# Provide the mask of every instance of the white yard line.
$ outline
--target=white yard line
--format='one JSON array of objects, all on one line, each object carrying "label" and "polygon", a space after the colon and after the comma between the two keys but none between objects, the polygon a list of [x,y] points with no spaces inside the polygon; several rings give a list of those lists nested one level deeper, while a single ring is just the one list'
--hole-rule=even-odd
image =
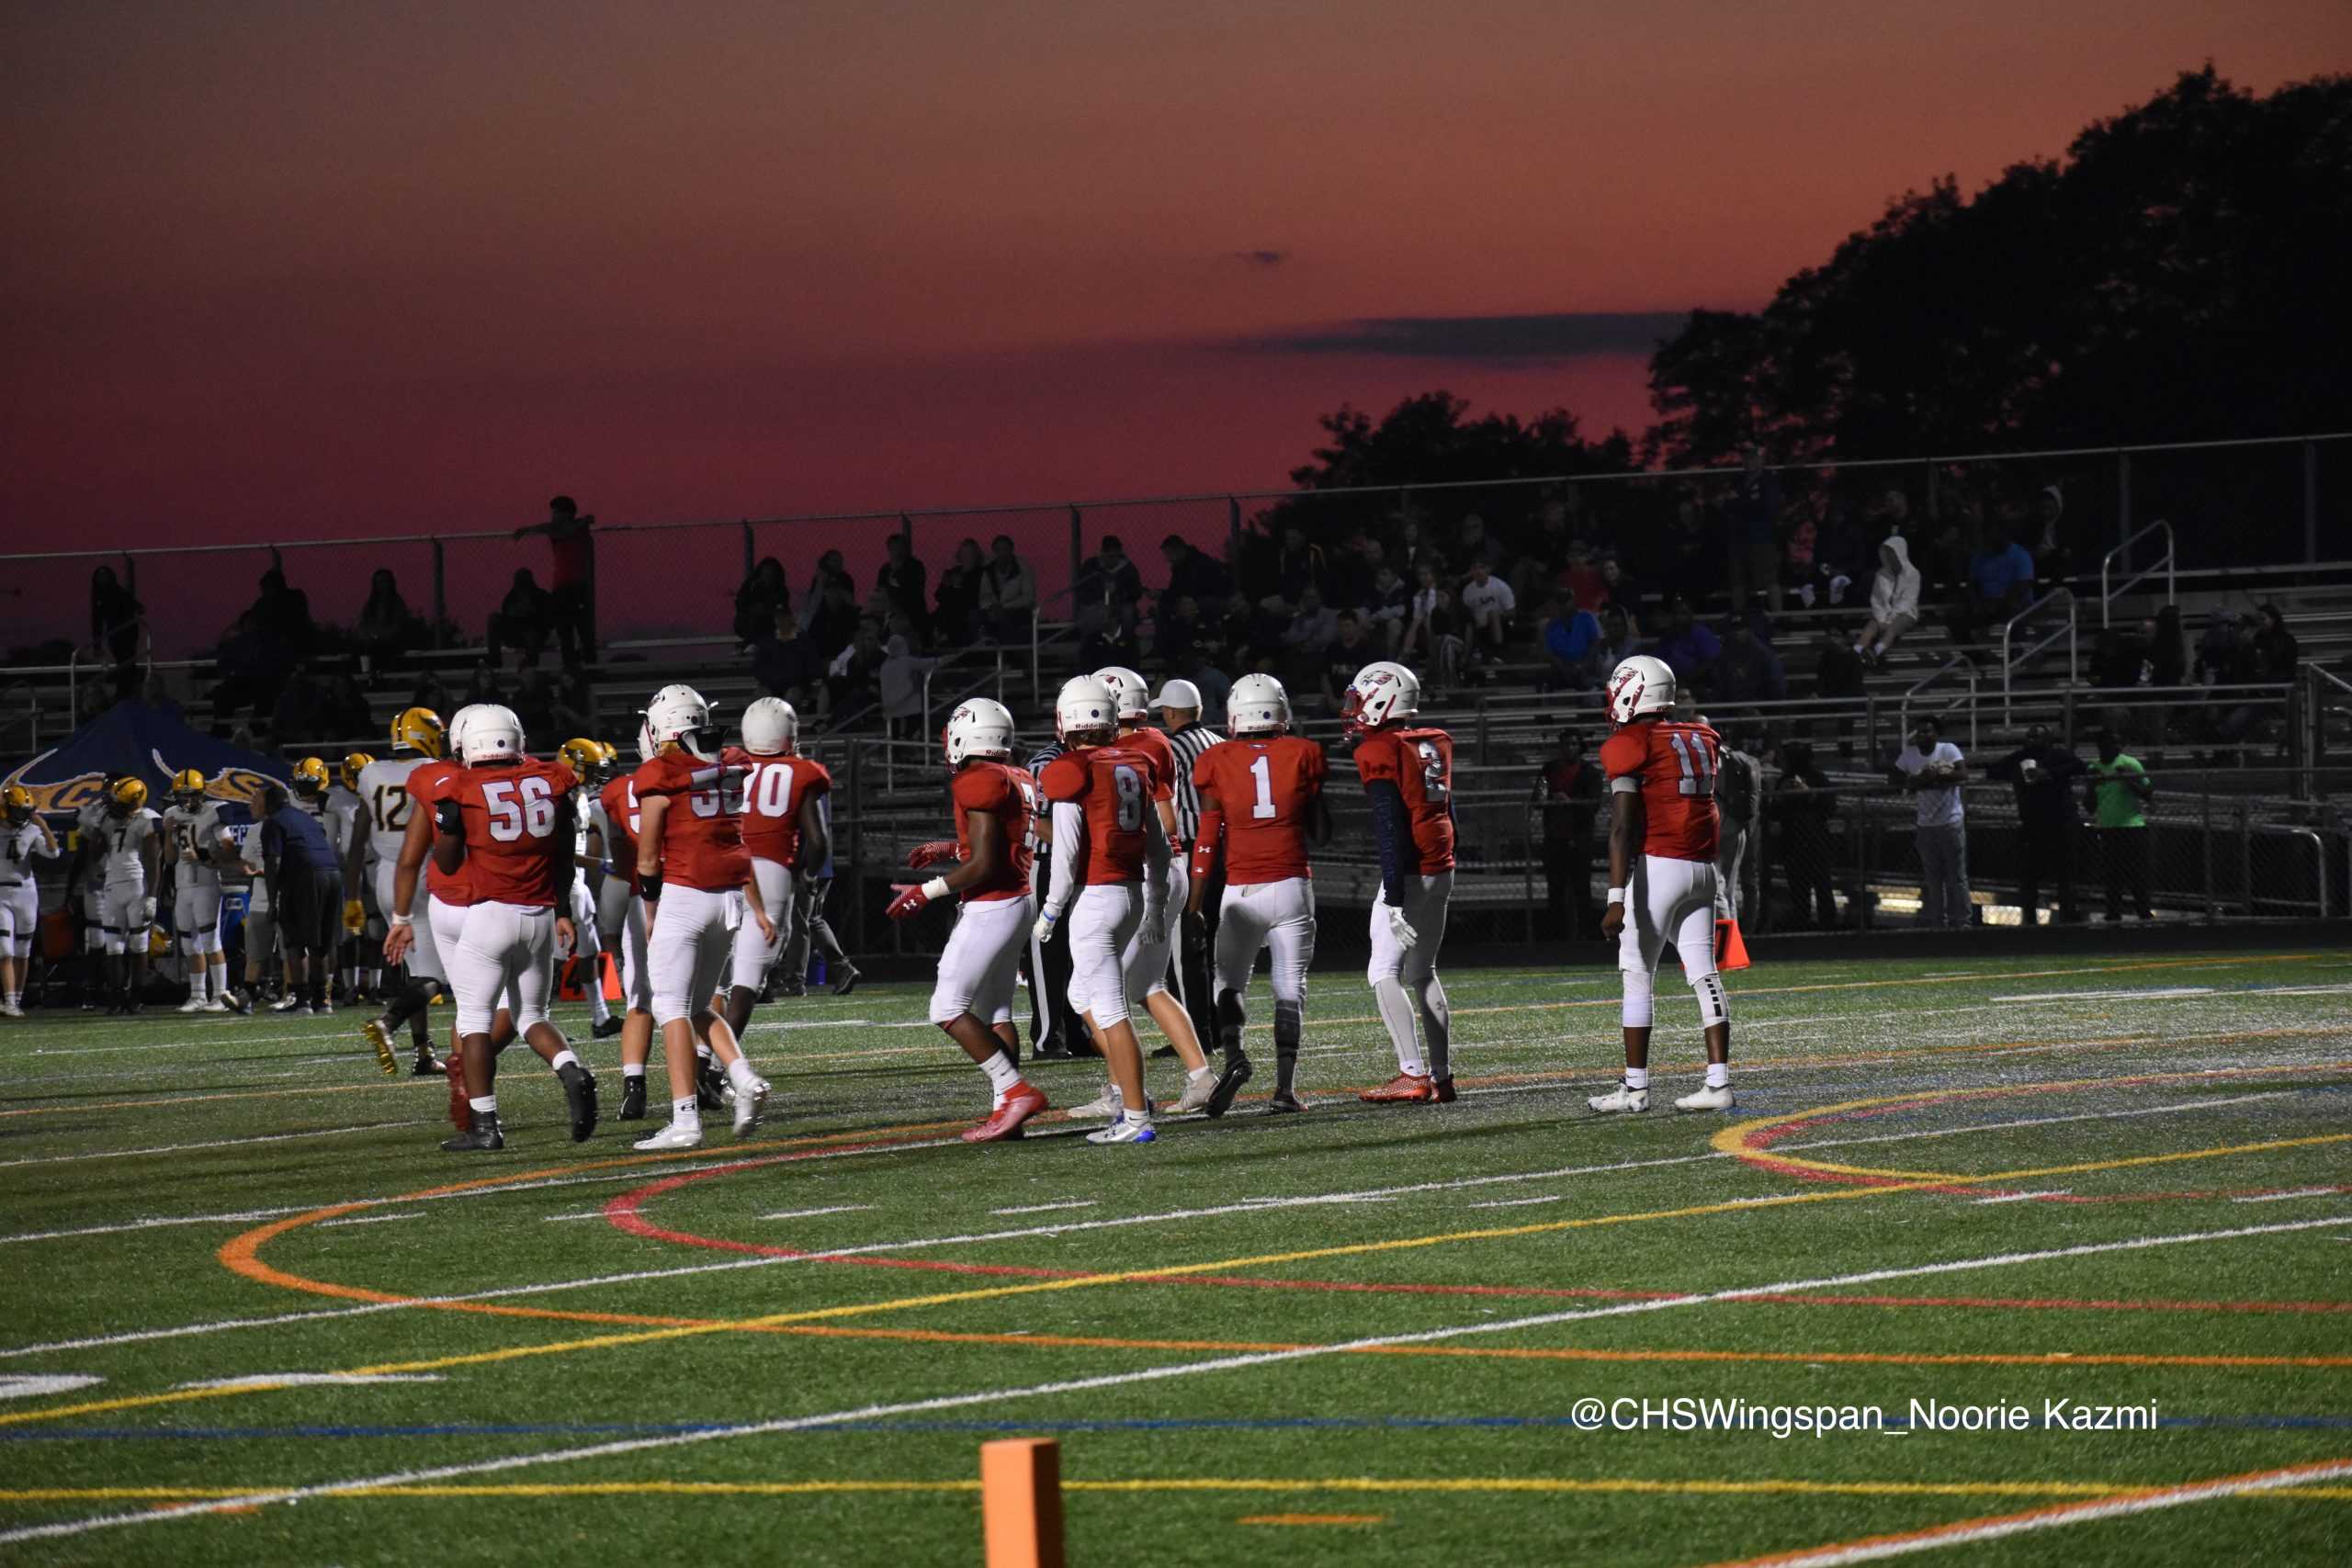
[{"label": "white yard line", "polygon": [[2007,1193],[1973,1200],[1973,1203],[1980,1205],[1994,1205],[2032,1201],[2045,1198],[2071,1196],[2071,1190],[2045,1190]]},{"label": "white yard line", "polygon": [[409,1211],[384,1214],[350,1216],[343,1218],[320,1222],[320,1228],[386,1223],[425,1217],[423,1211]]},{"label": "white yard line", "polygon": [[1083,1209],[1098,1206],[1097,1201],[1066,1201],[993,1209],[990,1213],[997,1216],[1010,1216],[1057,1211]]},{"label": "white yard line", "polygon": [[1312,1359],[1332,1355],[1713,1304],[1803,1291],[1849,1287],[1897,1279],[2001,1268],[2115,1252],[2352,1224],[2349,1214],[2279,1224],[2160,1235],[1762,1284],[1724,1291],[1581,1308],[1283,1350],[1240,1354],[1029,1385],[1010,1386],[718,1428],[518,1454],[471,1462],[373,1475],[293,1488],[261,1489],[233,1497],[85,1517],[0,1532],[0,1544],[75,1536],[96,1530],[149,1525],[220,1512],[396,1486],[409,1486],[551,1464],[682,1448],[707,1442],[1127,1386],[1150,1382]]},{"label": "white yard line", "polygon": [[0,1168],[153,1156],[203,1150],[237,1147],[432,1124],[433,1118],[359,1124],[348,1126],[148,1147],[28,1157],[0,1162]]},{"label": "white yard line", "polygon": [[778,1212],[759,1216],[762,1220],[790,1220],[848,1213],[870,1211],[874,1206],[869,1204],[844,1204],[800,1210]]},{"label": "white yard line", "polygon": [[2300,1190],[2239,1197],[2232,1201],[2240,1203],[2258,1203],[2315,1197],[2342,1195],[2342,1189],[2328,1187],[2316,1187]]}]

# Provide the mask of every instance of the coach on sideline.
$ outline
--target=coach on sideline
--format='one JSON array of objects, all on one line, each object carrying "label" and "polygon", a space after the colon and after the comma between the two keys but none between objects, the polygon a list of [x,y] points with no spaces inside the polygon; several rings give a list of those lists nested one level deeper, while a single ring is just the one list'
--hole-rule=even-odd
[{"label": "coach on sideline", "polygon": [[264,872],[286,962],[285,995],[275,1011],[327,1013],[326,979],[342,927],[343,886],[338,859],[320,818],[294,804],[284,787],[273,783],[264,790],[261,827]]}]

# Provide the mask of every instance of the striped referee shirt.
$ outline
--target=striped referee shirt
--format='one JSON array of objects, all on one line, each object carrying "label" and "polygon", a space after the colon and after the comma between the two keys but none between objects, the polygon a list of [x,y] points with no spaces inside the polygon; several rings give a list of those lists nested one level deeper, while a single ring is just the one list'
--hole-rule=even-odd
[{"label": "striped referee shirt", "polygon": [[1170,732],[1168,738],[1179,763],[1173,795],[1178,836],[1187,847],[1197,841],[1201,808],[1198,792],[1193,777],[1193,766],[1203,752],[1226,739],[1220,732],[1202,722],[1196,721],[1180,730]]}]

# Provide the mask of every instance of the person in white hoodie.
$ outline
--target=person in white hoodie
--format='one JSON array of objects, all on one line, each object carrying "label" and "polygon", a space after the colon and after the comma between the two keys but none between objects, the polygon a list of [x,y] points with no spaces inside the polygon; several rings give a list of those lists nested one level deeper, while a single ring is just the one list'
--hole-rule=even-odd
[{"label": "person in white hoodie", "polygon": [[1871,582],[1870,599],[1871,615],[1856,639],[1855,649],[1865,659],[1882,662],[1889,649],[1917,623],[1921,576],[1909,558],[1907,541],[1899,534],[1892,534],[1880,545],[1879,568]]}]

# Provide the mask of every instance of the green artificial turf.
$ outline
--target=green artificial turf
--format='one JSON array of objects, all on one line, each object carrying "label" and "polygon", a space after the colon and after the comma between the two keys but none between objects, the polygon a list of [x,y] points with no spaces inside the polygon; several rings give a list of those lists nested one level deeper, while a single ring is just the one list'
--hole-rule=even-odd
[{"label": "green artificial turf", "polygon": [[[954,1135],[986,1109],[986,1081],[927,1023],[923,987],[877,986],[765,1009],[747,1043],[777,1090],[768,1125],[684,1157],[634,1156],[639,1122],[570,1143],[556,1080],[518,1051],[500,1088],[511,1145],[499,1156],[445,1156],[442,1085],[379,1077],[349,1011],[331,1021],[40,1015],[0,1032],[13,1068],[0,1110],[0,1379],[98,1379],[63,1393],[0,1381],[0,1561],[11,1562],[978,1562],[978,1445],[995,1435],[1059,1438],[1070,1562],[1713,1563],[2352,1456],[2352,953],[1765,964],[1734,977],[1736,1111],[1680,1116],[1669,1102],[1698,1084],[1695,1007],[1663,985],[1654,1111],[1630,1119],[1590,1115],[1618,1061],[1613,975],[1483,968],[1453,973],[1458,1104],[1376,1109],[1353,1098],[1395,1067],[1356,974],[1314,976],[1303,1118],[1263,1115],[1272,1062],[1228,1119],[1165,1121],[1153,1145],[1097,1149],[1056,1115],[1023,1142],[975,1149]],[[1938,1553],[2002,1562],[2341,1562],[2352,1535],[2352,1472],[2296,1486],[2034,1529]],[[2025,1409],[2022,1430],[1905,1430],[1914,1401]],[[2154,1430],[2058,1430],[2044,1401],[2155,1408]],[[1772,1408],[1881,1412],[1891,1431],[1774,1435]],[[1055,1062],[1032,1072],[1058,1105],[1093,1097],[1097,1068]],[[1676,1399],[1746,1403],[1756,1426],[1704,1430]],[[619,1098],[615,1041],[586,1042],[610,1115]],[[1585,1400],[1635,1413],[1633,1429],[1583,1429]],[[237,1511],[173,1515],[173,1504],[250,1495]]]}]

